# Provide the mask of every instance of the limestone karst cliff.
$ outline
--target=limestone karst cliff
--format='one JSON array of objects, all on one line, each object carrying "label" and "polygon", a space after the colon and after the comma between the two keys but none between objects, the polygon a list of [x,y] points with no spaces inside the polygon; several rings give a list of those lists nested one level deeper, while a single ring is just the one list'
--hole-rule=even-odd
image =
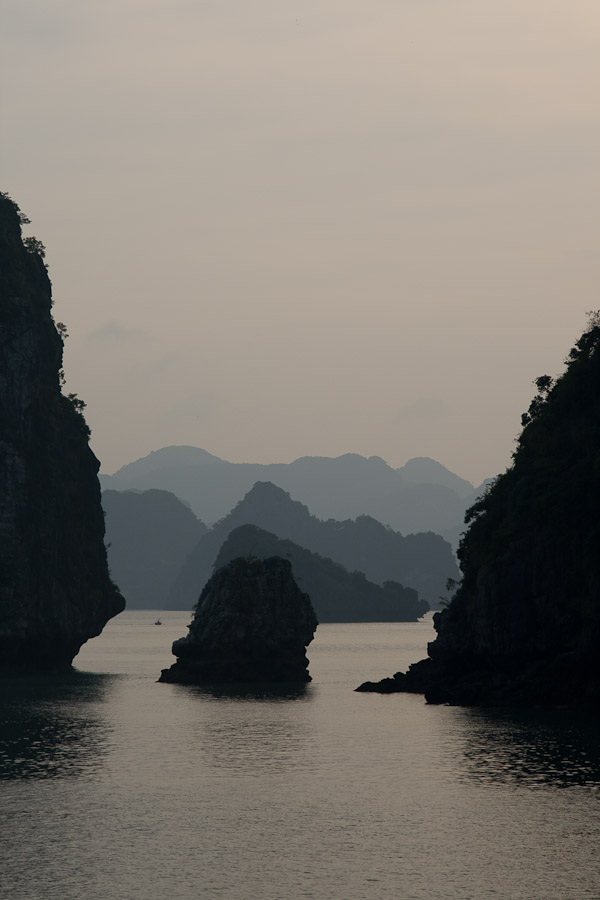
[{"label": "limestone karst cliff", "polygon": [[21,238],[22,214],[6,194],[0,197],[0,671],[58,670],[68,668],[83,642],[99,633],[108,619],[122,610],[125,602],[109,577],[103,540],[104,524],[97,473],[99,464],[88,444],[89,432],[76,397],[61,394],[62,340],[51,315],[51,286],[39,241]]},{"label": "limestone karst cliff", "polygon": [[546,375],[536,380],[538,392],[523,420],[523,428],[511,466],[467,513],[471,524],[458,550],[463,579],[449,606],[434,617],[438,637],[428,647],[428,658],[378,684],[365,683],[362,690],[423,692],[429,701],[468,705],[597,705],[600,700],[600,684],[597,660],[600,628],[600,314],[591,314],[589,326],[570,352],[565,373],[555,381]]},{"label": "limestone karst cliff", "polygon": [[303,683],[311,680],[305,650],[312,639],[318,623],[308,595],[300,590],[294,579],[290,562],[277,556],[266,559],[246,557],[234,559],[214,573],[202,591],[188,635],[172,644],[177,663],[163,671],[159,681],[201,684],[285,682]]}]

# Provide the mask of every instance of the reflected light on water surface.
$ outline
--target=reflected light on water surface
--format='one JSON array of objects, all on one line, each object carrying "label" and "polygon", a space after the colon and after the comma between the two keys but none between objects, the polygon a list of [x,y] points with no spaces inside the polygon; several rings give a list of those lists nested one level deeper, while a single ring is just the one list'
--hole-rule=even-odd
[{"label": "reflected light on water surface", "polygon": [[0,704],[0,779],[65,777],[94,774],[101,767],[106,748],[107,726],[101,713],[101,706],[110,688],[112,676],[74,673],[65,675],[4,679]]},{"label": "reflected light on water surface", "polygon": [[523,710],[503,711],[470,709],[456,711],[457,724],[461,726],[460,738],[466,777],[487,783],[558,787],[585,786],[595,788],[600,786],[600,725],[588,714],[570,710]]}]

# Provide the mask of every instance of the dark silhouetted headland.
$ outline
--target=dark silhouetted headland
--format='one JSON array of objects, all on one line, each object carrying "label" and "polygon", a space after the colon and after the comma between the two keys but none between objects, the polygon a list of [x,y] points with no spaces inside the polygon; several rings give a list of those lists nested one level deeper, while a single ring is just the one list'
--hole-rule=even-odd
[{"label": "dark silhouetted headland", "polygon": [[64,326],[58,331],[51,314],[51,285],[43,259],[43,247],[38,240],[21,238],[22,214],[6,194],[0,195],[0,668],[6,672],[67,669],[84,641],[100,633],[107,620],[121,611],[125,602],[109,578],[104,541],[104,523],[97,472],[100,465],[88,445],[89,431],[82,413],[83,405],[75,395],[64,396],[61,392],[62,359]]},{"label": "dark silhouetted headland", "polygon": [[538,391],[526,414],[512,465],[468,512],[470,526],[458,551],[464,578],[448,607],[434,617],[438,637],[428,647],[429,658],[380,683],[361,685],[361,690],[424,692],[428,701],[467,705],[546,705],[597,706],[600,700],[600,679],[597,659],[600,635],[600,313],[594,313],[588,327],[569,354],[565,373],[555,381],[547,375],[536,380]]}]

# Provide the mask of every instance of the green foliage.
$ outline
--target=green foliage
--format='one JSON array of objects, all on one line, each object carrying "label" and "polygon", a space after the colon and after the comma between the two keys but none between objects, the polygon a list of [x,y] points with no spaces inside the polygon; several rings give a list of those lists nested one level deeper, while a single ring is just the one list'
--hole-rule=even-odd
[{"label": "green foliage", "polygon": [[67,402],[70,408],[76,416],[76,420],[80,431],[87,440],[92,435],[84,416],[83,411],[86,407],[86,403],[82,400],[74,393],[70,393],[62,399]]},{"label": "green foliage", "polygon": [[4,192],[0,192],[0,198],[10,203],[14,209],[18,216],[19,223],[22,225],[30,224],[31,220],[23,213],[17,203],[12,199],[8,193]]},{"label": "green foliage", "polygon": [[453,596],[458,588],[460,583],[459,581],[451,578],[446,579],[446,590],[452,596],[440,596],[439,598],[441,607],[445,608],[449,605],[451,601]]},{"label": "green foliage", "polygon": [[36,255],[44,259],[46,254],[46,249],[44,244],[40,240],[32,236],[24,239],[23,244],[29,253]]},{"label": "green foliage", "polygon": [[534,396],[527,412],[522,414],[521,419],[521,425],[524,427],[536,418],[543,410],[548,395],[554,384],[554,380],[551,376],[543,375],[535,379],[534,382],[538,390],[538,394]]},{"label": "green foliage", "polygon": [[82,400],[74,393],[68,393],[67,398],[78,412],[82,412],[86,407],[86,403]]}]

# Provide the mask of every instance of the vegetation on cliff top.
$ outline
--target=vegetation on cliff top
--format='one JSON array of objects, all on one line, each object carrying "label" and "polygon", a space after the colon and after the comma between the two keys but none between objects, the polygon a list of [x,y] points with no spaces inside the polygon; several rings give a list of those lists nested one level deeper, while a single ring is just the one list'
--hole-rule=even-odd
[{"label": "vegetation on cliff top", "polygon": [[[483,496],[467,511],[465,522],[470,525],[459,546],[458,555],[464,578],[451,605],[460,605],[471,591],[482,565],[492,564],[519,538],[530,540],[535,533],[548,535],[556,549],[565,554],[574,551],[578,560],[577,571],[572,572],[577,581],[585,580],[593,573],[597,577],[600,524],[598,509],[600,489],[600,311],[589,313],[589,325],[567,356],[565,374],[555,379],[545,375],[535,380],[538,391],[522,419],[523,428],[513,455],[513,465],[493,482]],[[565,555],[565,566],[569,565],[569,557]]]},{"label": "vegetation on cliff top", "polygon": [[512,465],[467,512],[469,527],[460,544],[459,557],[463,578],[448,607],[433,617],[438,637],[428,646],[428,658],[377,684],[367,682],[359,689],[383,692],[408,691],[423,693],[430,702],[447,702],[463,705],[573,705],[597,708],[600,698],[597,650],[600,639],[600,552],[600,312],[591,313],[588,326],[567,357],[565,373],[555,380],[545,375],[535,381],[538,391],[524,418]]}]

